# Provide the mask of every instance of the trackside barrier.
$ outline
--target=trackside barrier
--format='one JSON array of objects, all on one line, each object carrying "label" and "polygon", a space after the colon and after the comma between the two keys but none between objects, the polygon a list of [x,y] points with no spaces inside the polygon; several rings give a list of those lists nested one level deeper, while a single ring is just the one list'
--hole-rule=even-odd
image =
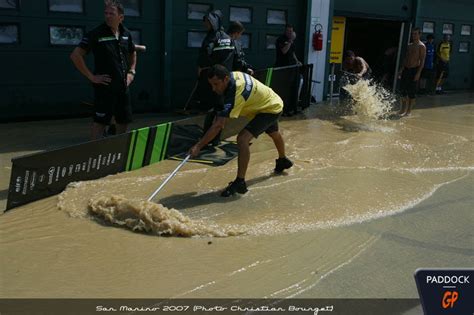
[{"label": "trackside barrier", "polygon": [[281,97],[284,102],[284,106],[291,110],[295,111],[299,108],[303,109],[309,106],[311,101],[312,73],[313,75],[313,64],[308,64],[304,65],[297,65],[259,70],[255,71],[254,77],[269,86]]},{"label": "trackside barrier", "polygon": [[[91,180],[122,172],[135,170],[161,161],[169,157],[177,155],[187,151],[202,136],[205,114],[177,121],[165,123],[128,132],[124,134],[54,150],[19,157],[12,159],[12,170],[10,180],[6,210],[10,210],[16,207],[60,193],[72,182]],[[257,71],[255,77],[273,88],[282,98],[287,106],[295,106],[299,104],[302,108],[309,106],[312,71],[312,65],[273,68]],[[236,134],[246,122],[243,118],[229,121],[221,138],[226,138]],[[296,99],[301,88],[300,100]],[[303,80],[303,85],[299,86],[301,76]]]}]

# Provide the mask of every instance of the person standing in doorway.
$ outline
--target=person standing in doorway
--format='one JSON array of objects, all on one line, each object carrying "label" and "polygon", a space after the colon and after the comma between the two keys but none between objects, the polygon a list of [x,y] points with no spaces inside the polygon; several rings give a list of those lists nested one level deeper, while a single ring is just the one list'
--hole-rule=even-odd
[{"label": "person standing in doorway", "polygon": [[419,28],[414,28],[411,33],[412,41],[408,46],[407,51],[402,67],[399,72],[399,79],[401,79],[400,86],[401,94],[402,98],[401,103],[401,108],[399,112],[400,116],[409,116],[415,103],[417,84],[420,78],[422,69],[424,68],[426,53],[426,47],[420,39],[421,37],[421,32]]},{"label": "person standing in doorway", "polygon": [[423,70],[422,71],[420,82],[420,91],[429,94],[434,94],[434,82],[435,78],[434,67],[435,53],[434,36],[431,34],[429,34],[425,43],[426,51],[426,56]]},{"label": "person standing in doorway", "polygon": [[437,50],[437,56],[438,60],[437,65],[437,71],[436,90],[436,94],[444,94],[443,85],[445,81],[449,74],[449,67],[450,57],[452,49],[452,44],[450,40],[451,39],[450,35],[445,34],[443,38],[443,41],[438,45]]},{"label": "person standing in doorway", "polygon": [[[85,35],[79,45],[71,54],[71,59],[76,68],[94,85],[94,114],[91,132],[91,140],[102,138],[105,128],[114,116],[117,124],[117,134],[126,133],[129,124],[132,120],[132,111],[129,87],[135,79],[137,58],[135,48],[130,31],[123,26],[124,16],[124,8],[119,0],[106,0],[105,5],[105,22]],[[94,55],[95,67],[94,73],[87,67],[84,58],[90,51]]]}]

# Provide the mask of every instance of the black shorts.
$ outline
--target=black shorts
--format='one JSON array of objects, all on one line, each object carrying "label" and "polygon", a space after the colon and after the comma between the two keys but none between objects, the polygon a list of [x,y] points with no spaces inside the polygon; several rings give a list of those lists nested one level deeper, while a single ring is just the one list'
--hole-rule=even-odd
[{"label": "black shorts", "polygon": [[437,77],[438,79],[441,75],[442,72],[443,74],[443,78],[447,78],[449,74],[449,62],[445,62],[441,60],[439,60],[437,64]]},{"label": "black shorts", "polygon": [[110,123],[112,116],[115,116],[115,121],[119,124],[129,124],[132,120],[132,110],[129,90],[123,90],[115,89],[105,86],[107,87],[94,87],[95,100],[94,101],[94,116],[93,118],[94,122],[105,125]]},{"label": "black shorts", "polygon": [[257,137],[264,132],[270,134],[279,130],[278,121],[281,114],[262,113],[256,115],[246,126],[244,129],[248,130],[255,138],[259,138]]},{"label": "black shorts", "polygon": [[413,100],[416,96],[416,89],[417,83],[414,79],[418,70],[418,68],[404,68],[403,72],[402,73],[400,85],[400,92],[402,97],[406,97],[407,96]]}]

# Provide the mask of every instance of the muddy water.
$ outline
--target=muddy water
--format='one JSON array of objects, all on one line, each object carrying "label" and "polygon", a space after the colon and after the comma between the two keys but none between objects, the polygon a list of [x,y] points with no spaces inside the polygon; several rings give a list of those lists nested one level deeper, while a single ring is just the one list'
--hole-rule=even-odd
[{"label": "muddy water", "polygon": [[342,87],[351,94],[352,111],[361,118],[367,121],[381,119],[385,119],[392,111],[396,99],[394,95],[393,95],[382,86],[373,81],[365,80],[360,80],[353,84],[349,84]]},{"label": "muddy water", "polygon": [[[275,153],[272,142],[264,136],[254,141],[247,179],[249,191],[246,195],[227,198],[220,197],[218,192],[235,176],[236,160],[223,167],[216,168],[188,163],[155,199],[155,206],[143,202],[177,165],[176,161],[166,161],[138,171],[111,176],[100,180],[73,184],[60,195],[25,206],[0,217],[1,230],[2,280],[0,296],[53,297],[308,297],[311,292],[318,292],[318,283],[366,256],[381,243],[382,234],[352,228],[373,220],[404,212],[428,200],[440,190],[465,181],[472,186],[474,166],[474,106],[469,104],[415,110],[411,117],[395,120],[366,122],[352,116],[327,119],[327,110],[316,106],[302,116],[281,122],[289,156],[296,165],[283,175],[272,175]],[[150,207],[156,210],[175,209],[180,222],[191,223],[194,229],[182,234],[191,238],[157,236],[151,229],[134,232],[127,228],[112,225],[103,217],[92,214],[91,209],[98,205],[106,212],[125,202],[126,219],[136,220],[144,208]],[[416,296],[416,288],[402,294],[396,290],[387,294],[391,296]],[[164,222],[158,215],[151,225]],[[467,219],[465,229],[470,230],[471,222]],[[378,292],[372,292],[372,296],[380,296]]]}]

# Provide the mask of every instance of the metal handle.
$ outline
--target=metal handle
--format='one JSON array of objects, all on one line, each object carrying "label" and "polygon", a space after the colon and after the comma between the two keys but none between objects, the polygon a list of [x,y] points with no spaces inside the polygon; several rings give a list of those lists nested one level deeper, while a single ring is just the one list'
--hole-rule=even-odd
[{"label": "metal handle", "polygon": [[186,157],[177,167],[165,180],[154,192],[148,199],[147,201],[151,201],[161,190],[175,175],[184,164],[190,159],[191,155],[187,155]]}]

